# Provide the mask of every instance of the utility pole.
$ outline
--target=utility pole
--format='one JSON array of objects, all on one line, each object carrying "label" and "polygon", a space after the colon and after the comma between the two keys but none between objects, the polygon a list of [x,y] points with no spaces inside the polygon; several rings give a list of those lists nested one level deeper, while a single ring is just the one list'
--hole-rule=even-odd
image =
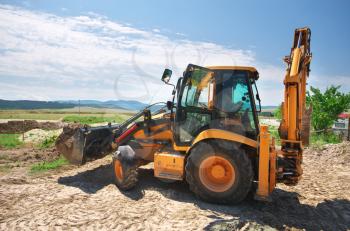
[{"label": "utility pole", "polygon": [[80,100],[79,98],[78,103],[79,113],[78,114],[80,118]]},{"label": "utility pole", "polygon": [[350,116],[349,114],[348,123],[348,141],[350,141]]}]

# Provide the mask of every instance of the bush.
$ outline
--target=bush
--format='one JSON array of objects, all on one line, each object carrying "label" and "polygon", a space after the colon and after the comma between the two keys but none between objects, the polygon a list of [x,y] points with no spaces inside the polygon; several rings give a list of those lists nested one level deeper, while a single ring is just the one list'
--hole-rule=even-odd
[{"label": "bush", "polygon": [[279,106],[274,110],[273,114],[275,118],[281,120],[282,118],[281,105]]},{"label": "bush", "polygon": [[39,145],[40,148],[49,148],[53,147],[57,138],[57,135],[52,135],[54,136],[48,137],[43,141]]},{"label": "bush", "polygon": [[274,113],[269,111],[263,111],[259,113],[259,116],[266,117],[273,117],[274,115]]},{"label": "bush", "polygon": [[0,147],[9,148],[14,148],[22,145],[23,143],[20,139],[20,135],[18,134],[0,134]]}]

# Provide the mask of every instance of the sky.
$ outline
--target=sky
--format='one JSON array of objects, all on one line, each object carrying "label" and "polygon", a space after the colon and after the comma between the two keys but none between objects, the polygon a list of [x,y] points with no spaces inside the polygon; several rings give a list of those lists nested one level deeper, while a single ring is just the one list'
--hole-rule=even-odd
[{"label": "sky", "polygon": [[165,67],[173,70],[172,82],[181,76],[188,63],[205,66],[216,65],[243,65],[256,67],[260,74],[258,86],[263,105],[278,105],[283,99],[283,80],[286,67],[282,60],[284,56],[289,55],[295,28],[307,26],[312,30],[311,49],[313,56],[309,85],[323,89],[332,84],[341,86],[340,91],[350,92],[350,64],[349,60],[350,48],[350,1],[252,1],[193,1],[189,0],[165,1],[134,1],[76,1],[72,0],[52,1],[41,0],[31,1],[0,1],[0,99],[63,100],[90,99],[105,100],[136,100],[146,103],[152,103],[169,100],[172,88],[159,81]]}]

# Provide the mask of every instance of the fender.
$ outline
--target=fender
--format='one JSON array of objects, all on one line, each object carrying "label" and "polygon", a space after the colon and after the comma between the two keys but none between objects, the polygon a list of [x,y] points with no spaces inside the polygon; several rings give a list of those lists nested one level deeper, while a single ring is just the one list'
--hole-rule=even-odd
[{"label": "fender", "polygon": [[[191,146],[192,147],[197,143],[203,140],[208,139],[214,138],[215,139],[221,139],[225,140],[232,141],[244,144],[254,148],[258,148],[258,142],[254,140],[238,134],[236,133],[223,130],[215,129],[209,129],[203,131],[196,137]],[[187,153],[189,152],[191,148],[189,148],[188,150],[187,148]]]}]

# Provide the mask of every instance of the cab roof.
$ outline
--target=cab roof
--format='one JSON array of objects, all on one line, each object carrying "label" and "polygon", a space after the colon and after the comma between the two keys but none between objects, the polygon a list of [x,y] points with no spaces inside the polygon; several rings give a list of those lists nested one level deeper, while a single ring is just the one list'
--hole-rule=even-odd
[{"label": "cab roof", "polygon": [[257,72],[256,68],[247,66],[207,66],[209,67],[205,67],[212,70],[245,70],[253,72]]},{"label": "cab roof", "polygon": [[258,72],[255,67],[245,66],[209,66],[205,68],[207,68],[211,70],[242,70],[249,71],[253,73],[254,74],[249,76],[253,78],[256,80],[260,77],[259,76]]}]

